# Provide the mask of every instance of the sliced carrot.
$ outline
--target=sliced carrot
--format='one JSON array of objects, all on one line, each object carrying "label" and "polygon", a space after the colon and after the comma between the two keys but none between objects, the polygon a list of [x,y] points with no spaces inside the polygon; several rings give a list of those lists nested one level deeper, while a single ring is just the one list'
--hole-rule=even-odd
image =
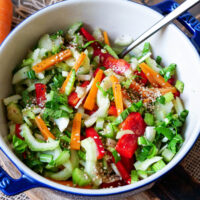
[{"label": "sliced carrot", "polygon": [[76,113],[75,117],[74,117],[71,136],[71,141],[70,145],[71,149],[76,150],[80,150],[80,140],[81,124],[81,117],[82,117],[81,113]]},{"label": "sliced carrot", "polygon": [[144,67],[145,63],[141,63],[143,64],[140,64],[140,67],[141,69],[144,73],[149,81],[153,87],[158,87],[159,86],[154,78],[149,71],[150,70],[148,70]]},{"label": "sliced carrot", "polygon": [[77,71],[84,61],[86,56],[87,55],[83,52],[82,52],[75,64],[73,68],[70,72],[63,84],[60,90],[61,93],[64,93],[65,91],[65,89],[72,73],[72,71],[74,68],[77,73]]},{"label": "sliced carrot", "polygon": [[138,66],[142,67],[140,68],[146,71],[146,73],[150,73],[150,74],[158,85],[163,88],[166,88],[173,87],[170,83],[166,82],[164,78],[158,73],[156,72],[146,64],[144,63],[142,63]]},{"label": "sliced carrot", "polygon": [[103,32],[104,38],[105,45],[106,44],[110,46],[110,44],[107,32],[105,31]]},{"label": "sliced carrot", "polygon": [[33,70],[37,73],[39,73],[49,68],[62,61],[67,59],[68,58],[72,56],[72,52],[69,50],[65,50],[63,51],[62,51],[41,61],[41,62],[32,67]]},{"label": "sliced carrot", "polygon": [[[159,91],[162,95],[166,95],[165,94],[170,92],[174,93],[178,92],[177,91],[175,87],[170,87],[168,88],[158,88]],[[154,88],[151,88],[151,90],[154,90]],[[156,88],[155,87],[155,89],[156,89]]]},{"label": "sliced carrot", "polygon": [[87,97],[83,107],[88,110],[92,111],[93,110],[95,106],[97,93],[98,89],[96,85],[99,81],[100,83],[104,74],[103,70],[100,69],[97,73],[94,79],[94,81],[92,85],[91,89]]},{"label": "sliced carrot", "polygon": [[170,92],[174,93],[178,92],[177,91],[175,87],[161,88],[147,88],[143,87],[134,81],[132,81],[132,85],[131,83],[130,88],[131,88],[137,92],[141,95],[144,97],[142,98],[147,98],[147,100],[150,96],[154,96],[156,92],[157,93],[161,93],[159,94],[163,95]]},{"label": "sliced carrot", "polygon": [[116,78],[113,74],[110,78],[112,82],[113,91],[115,102],[115,103],[117,110],[118,115],[122,114],[120,113],[123,112],[123,102],[122,93],[121,86],[117,78]]},{"label": "sliced carrot", "polygon": [[11,0],[0,0],[0,45],[9,33],[11,29],[12,18],[13,12],[13,5]]},{"label": "sliced carrot", "polygon": [[45,139],[46,140],[49,138],[55,139],[55,136],[51,133],[42,119],[40,115],[36,117],[35,120],[38,127],[40,131]]},{"label": "sliced carrot", "polygon": [[92,186],[88,185],[89,186],[85,186],[79,187],[81,186],[75,186],[72,181],[60,181],[48,178],[46,179],[48,179],[59,184],[71,187],[75,187],[85,189],[92,189]]}]

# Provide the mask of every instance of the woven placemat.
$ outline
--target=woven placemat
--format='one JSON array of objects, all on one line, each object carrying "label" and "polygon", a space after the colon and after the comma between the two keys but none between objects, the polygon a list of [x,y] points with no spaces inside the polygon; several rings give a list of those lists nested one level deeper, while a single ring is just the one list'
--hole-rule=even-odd
[{"label": "woven placemat", "polygon": [[[49,5],[51,5],[58,2],[65,1],[63,0],[12,0],[15,6],[14,7],[14,14],[15,12],[13,19],[13,27],[17,26],[17,25],[27,17],[37,11]],[[192,177],[195,182],[200,183],[200,137],[190,152],[186,157],[181,163],[181,164],[187,173]],[[24,193],[10,197],[6,196],[2,193],[0,191],[0,199],[3,200],[31,200]],[[139,3],[143,3],[150,4],[161,2],[163,0],[132,0]],[[196,13],[196,17],[200,19],[200,13]],[[177,2],[181,2],[184,0],[177,0]]]}]

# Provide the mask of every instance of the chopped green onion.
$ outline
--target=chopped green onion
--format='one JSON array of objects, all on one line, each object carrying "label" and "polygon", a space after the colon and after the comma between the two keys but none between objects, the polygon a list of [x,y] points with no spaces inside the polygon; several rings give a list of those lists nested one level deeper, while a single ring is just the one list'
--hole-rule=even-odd
[{"label": "chopped green onion", "polygon": [[162,104],[165,104],[165,100],[166,101],[164,96],[161,96],[157,98],[156,101]]},{"label": "chopped green onion", "polygon": [[142,51],[142,54],[143,56],[150,52],[151,52],[151,46],[149,42],[146,42],[144,45],[144,47]]},{"label": "chopped green onion", "polygon": [[130,86],[132,81],[130,80],[132,79],[127,79],[126,81],[122,81],[121,84],[124,88],[128,89]]},{"label": "chopped green onion", "polygon": [[137,173],[139,177],[143,179],[147,178],[147,172],[143,170],[137,170]]},{"label": "chopped green onion", "polygon": [[115,163],[119,162],[121,159],[121,158],[118,152],[113,148],[109,148],[109,149],[111,152],[115,160]]},{"label": "chopped green onion", "polygon": [[86,161],[86,153],[80,150],[79,149],[78,154],[79,158],[82,160]]},{"label": "chopped green onion", "polygon": [[90,177],[89,177],[87,173],[78,168],[77,168],[75,169],[74,169],[72,173],[72,177],[73,183],[83,187],[84,186],[90,185],[92,181]]},{"label": "chopped green onion", "polygon": [[174,96],[172,92],[168,92],[170,93],[166,93],[164,96],[166,104],[167,103],[173,100],[174,98]]},{"label": "chopped green onion", "polygon": [[177,134],[177,135],[173,137],[173,138],[168,145],[168,148],[174,153],[176,153],[178,148],[178,144],[182,144],[183,143],[183,139],[181,135],[179,134]]},{"label": "chopped green onion", "polygon": [[160,65],[162,61],[162,57],[158,56],[157,55],[156,60],[157,64]]},{"label": "chopped green onion", "polygon": [[149,155],[146,157],[149,159],[154,157],[154,155],[155,157],[158,152],[158,149],[157,148],[153,143],[149,152]]},{"label": "chopped green onion", "polygon": [[174,64],[171,64],[167,67],[162,69],[160,72],[161,75],[164,76],[165,81],[168,81],[171,77],[171,76],[175,74],[176,64],[172,63]]},{"label": "chopped green onion", "polygon": [[19,138],[15,135],[13,135],[13,140],[12,141],[14,149],[16,153],[21,153],[25,152],[25,151],[27,147],[27,143]]},{"label": "chopped green onion", "polygon": [[27,75],[29,79],[36,79],[35,71],[31,70],[27,72]]},{"label": "chopped green onion", "polygon": [[53,155],[47,154],[40,154],[39,158],[41,162],[48,163],[50,163],[53,159]]},{"label": "chopped green onion", "polygon": [[114,138],[115,134],[114,136],[114,126],[110,123],[108,123],[104,131],[104,132],[103,136],[107,138]]},{"label": "chopped green onion", "polygon": [[155,122],[154,123],[154,118],[153,114],[149,113],[145,113],[145,115],[144,119],[145,123],[149,126],[153,126]]},{"label": "chopped green onion", "polygon": [[68,136],[64,135],[60,137],[60,139],[68,143],[72,142],[71,141],[71,140]]},{"label": "chopped green onion", "polygon": [[96,127],[95,127],[97,131],[99,130],[103,130],[104,120],[103,118],[98,118],[96,122]]},{"label": "chopped green onion", "polygon": [[170,150],[166,148],[167,149],[164,149],[163,153],[162,151],[162,155],[163,159],[167,162],[170,162],[174,156],[176,154],[174,153]]},{"label": "chopped green onion", "polygon": [[107,97],[105,96],[107,96],[107,92],[100,86],[100,82],[97,82],[96,85],[98,89],[102,92],[103,96]]},{"label": "chopped green onion", "polygon": [[81,47],[84,49],[86,48],[95,42],[98,42],[94,40],[95,41],[90,41],[83,45],[85,46]]},{"label": "chopped green onion", "polygon": [[81,22],[77,22],[73,24],[69,27],[68,32],[68,33],[71,37],[73,35],[80,30],[80,29],[83,25],[83,23]]},{"label": "chopped green onion", "polygon": [[177,79],[175,86],[179,92],[183,93],[184,87],[184,83],[182,81],[178,80]]},{"label": "chopped green onion", "polygon": [[69,160],[70,156],[69,151],[63,150],[65,151],[62,151],[60,155],[56,158],[55,162],[55,166],[60,166],[67,162]]},{"label": "chopped green onion", "polygon": [[132,170],[131,173],[131,184],[132,184],[138,181],[139,179],[138,180],[138,175],[136,170]]},{"label": "chopped green onion", "polygon": [[152,169],[156,172],[160,170],[166,166],[166,165],[163,160],[159,160],[159,161],[152,165]]},{"label": "chopped green onion", "polygon": [[138,145],[146,146],[147,144],[147,140],[142,136],[140,137],[138,137]]},{"label": "chopped green onion", "polygon": [[186,119],[188,115],[189,111],[188,110],[184,110],[180,113],[180,118],[182,122],[183,120],[183,123]]},{"label": "chopped green onion", "polygon": [[118,57],[114,50],[108,45],[105,45],[104,47],[110,55],[112,55],[114,58],[118,59]]},{"label": "chopped green onion", "polygon": [[22,64],[23,68],[24,66],[28,66],[33,65],[31,64],[35,61],[31,58],[27,58],[29,59],[24,59]]}]

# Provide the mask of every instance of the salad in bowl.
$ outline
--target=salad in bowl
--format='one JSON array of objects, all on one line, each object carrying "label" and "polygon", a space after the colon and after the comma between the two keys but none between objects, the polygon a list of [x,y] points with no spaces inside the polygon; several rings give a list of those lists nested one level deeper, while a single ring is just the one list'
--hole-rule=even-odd
[{"label": "salad in bowl", "polygon": [[142,50],[136,48],[122,59],[118,59],[118,53],[133,40],[130,36],[119,36],[111,47],[107,32],[103,32],[98,28],[91,34],[84,28],[82,22],[77,22],[69,27],[66,33],[60,30],[56,33],[43,35],[33,50],[29,51],[25,59],[14,69],[12,81],[14,92],[12,96],[4,99],[4,103],[7,108],[7,114],[9,130],[9,139],[17,156],[30,168],[46,178],[67,186],[83,188],[109,188],[132,184],[153,174],[165,167],[173,158],[180,148],[184,140],[182,131],[188,112],[184,107],[180,97],[184,89],[184,83],[176,78],[176,64],[173,63],[166,67],[163,66],[161,57],[153,58],[150,44],[146,42]]}]

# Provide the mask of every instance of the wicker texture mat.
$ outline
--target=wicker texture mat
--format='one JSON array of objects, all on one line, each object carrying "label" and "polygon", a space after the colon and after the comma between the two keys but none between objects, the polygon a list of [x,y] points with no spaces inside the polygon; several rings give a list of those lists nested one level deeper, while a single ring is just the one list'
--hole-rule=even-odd
[{"label": "wicker texture mat", "polygon": [[[12,0],[15,4],[15,8],[14,9],[15,15],[13,18],[13,27],[14,27],[18,24],[24,19],[31,14],[49,5],[51,5],[57,2],[64,1],[62,0]],[[200,137],[190,152],[187,156],[181,163],[181,164],[189,175],[198,183],[200,183]],[[0,199],[3,200],[29,200],[29,198],[23,193],[19,195],[8,197],[4,195],[0,192]],[[160,2],[160,0],[153,0],[155,1],[149,0],[133,0],[140,3],[146,3],[150,2],[151,4],[154,3]],[[198,13],[197,13],[199,18],[200,20],[200,17]],[[180,3],[183,0],[179,0]]]}]

